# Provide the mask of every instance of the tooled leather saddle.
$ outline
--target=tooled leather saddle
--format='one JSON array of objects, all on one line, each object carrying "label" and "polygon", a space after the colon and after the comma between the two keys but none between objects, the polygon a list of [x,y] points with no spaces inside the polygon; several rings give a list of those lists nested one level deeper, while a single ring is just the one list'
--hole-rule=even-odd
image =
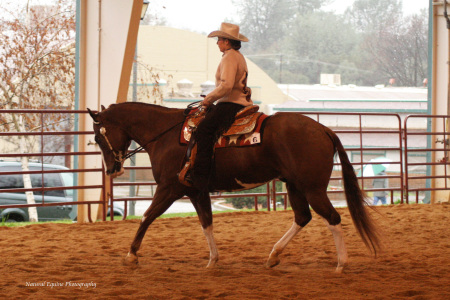
[{"label": "tooled leather saddle", "polygon": [[[263,128],[264,122],[269,116],[261,112],[258,112],[260,106],[255,105],[246,107],[237,113],[233,124],[217,141],[214,148],[250,146],[261,143],[261,135]],[[193,166],[195,160],[197,147],[195,141],[192,137],[194,131],[206,115],[206,111],[198,107],[190,110],[183,125],[180,137],[180,143],[189,145],[186,154],[184,162],[185,162],[179,175],[179,181],[188,186],[192,186],[192,184],[187,176],[188,172]]]},{"label": "tooled leather saddle", "polygon": [[[220,137],[215,146],[215,148],[234,146],[245,146],[260,143],[260,138],[251,141],[238,143],[238,139],[244,136],[246,140],[249,137],[245,135],[256,133],[258,133],[253,136],[257,136],[260,132],[261,128],[263,122],[268,116],[258,111],[260,106],[255,105],[246,107],[237,113],[234,122],[230,128]],[[180,143],[184,144],[188,144],[191,138],[193,132],[204,118],[206,114],[206,111],[199,108],[195,108],[190,111],[185,120],[180,138]],[[224,143],[224,139],[229,139],[231,143]]]}]

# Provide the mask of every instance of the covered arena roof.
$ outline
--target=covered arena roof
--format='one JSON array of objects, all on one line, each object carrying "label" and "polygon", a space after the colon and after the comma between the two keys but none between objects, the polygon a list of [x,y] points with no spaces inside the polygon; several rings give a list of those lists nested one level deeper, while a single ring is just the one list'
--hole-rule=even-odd
[{"label": "covered arena roof", "polygon": [[364,112],[415,113],[427,113],[427,88],[381,87],[359,87],[350,85],[342,86],[302,85],[279,85],[285,94],[289,96],[289,100],[281,104],[273,106],[273,111],[321,111]]}]

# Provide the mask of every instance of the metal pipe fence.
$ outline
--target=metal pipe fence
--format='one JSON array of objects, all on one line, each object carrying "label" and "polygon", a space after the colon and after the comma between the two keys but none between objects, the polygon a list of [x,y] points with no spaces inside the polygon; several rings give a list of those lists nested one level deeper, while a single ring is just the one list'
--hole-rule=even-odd
[{"label": "metal pipe fence", "polygon": [[[395,166],[394,171],[384,176],[380,176],[376,174],[367,176],[363,171],[359,177],[361,187],[366,193],[381,192],[385,192],[390,195],[390,201],[393,205],[395,197],[402,203],[404,198],[403,169],[403,156],[401,119],[398,114],[352,113],[304,112],[303,114],[312,118],[333,129],[338,135],[343,143],[349,145],[344,148],[348,153],[357,152],[359,156],[358,159],[352,159],[352,164],[356,170],[372,165],[379,164],[381,162],[371,162],[370,159],[374,157],[374,153],[389,153],[391,157],[397,158],[388,161],[389,165]],[[258,198],[265,197],[267,210],[277,210],[277,198],[282,198],[281,208],[288,209],[288,193],[282,190],[278,192],[275,186],[277,181],[275,180],[262,186],[266,187],[263,192],[255,193],[250,192],[244,193],[218,193],[210,195],[212,200],[225,199],[238,197],[243,198],[254,198],[253,208],[258,211]],[[345,198],[339,162],[335,162],[333,174],[330,179],[330,184],[328,192],[330,199],[336,204],[345,205]],[[369,145],[365,144],[365,140],[372,141],[375,134],[386,136],[392,136],[391,140],[394,140],[394,144],[387,146]],[[152,201],[154,196],[141,197],[137,196],[131,197],[125,195],[118,198],[114,197],[113,202],[120,201],[127,203],[133,201]],[[376,179],[383,179],[386,178],[393,182],[393,185],[382,188],[373,188],[372,181]],[[369,120],[376,118],[382,118],[384,123],[391,122],[390,128],[375,128],[372,126],[366,126],[365,123],[376,124],[376,120]],[[116,179],[110,184],[115,187],[124,186],[137,186],[141,183],[120,182]],[[350,117],[357,118],[356,127],[354,122],[348,125],[344,124],[339,125],[339,118],[347,118]],[[141,185],[157,186],[155,182],[148,182]],[[136,169],[136,167],[125,167],[126,170]],[[151,168],[150,166],[146,168],[150,172]],[[350,136],[357,136],[356,140]]]},{"label": "metal pipe fence", "polygon": [[[303,114],[309,116],[317,121],[334,130],[341,140],[353,166],[358,171],[358,176],[362,190],[367,193],[382,192],[391,192],[390,202],[394,205],[394,193],[398,194],[397,198],[403,203],[404,194],[403,157],[401,117],[397,114],[359,113],[351,113],[311,112],[304,112]],[[343,194],[342,175],[340,171],[340,164],[337,160],[334,164],[334,171],[330,179],[330,183],[337,182],[337,185],[330,184],[329,193],[331,199],[333,194]],[[389,165],[386,169],[388,175],[371,174],[366,175],[365,169],[370,169],[371,166],[384,164]],[[389,179],[390,185],[383,188],[373,188],[373,181],[379,179]],[[371,161],[377,158],[385,158],[385,161],[381,160]],[[342,119],[349,119],[343,122]]]},{"label": "metal pipe fence", "polygon": [[[404,119],[405,159],[405,189],[408,193],[406,198],[407,204],[409,200],[410,193],[417,204],[420,198],[431,198],[430,192],[445,191],[450,190],[448,181],[449,177],[448,169],[449,163],[449,115],[435,115],[431,116],[417,115],[409,115]],[[417,120],[427,124],[428,129],[432,125],[434,129],[425,131],[421,128],[414,126]],[[411,144],[410,141],[413,138],[419,139],[422,143]]]},{"label": "metal pipe fence", "polygon": [[[38,163],[38,170],[6,171],[0,169],[0,174],[3,179],[17,175],[22,176],[26,174],[31,175],[40,175],[40,186],[31,188],[7,188],[7,184],[1,184],[0,195],[0,202],[7,202],[7,193],[24,193],[29,192],[40,193],[39,203],[31,204],[16,204],[0,205],[0,210],[11,208],[43,207],[88,205],[88,216],[91,223],[91,205],[102,204],[106,212],[106,204],[104,177],[104,168],[77,168],[73,162],[75,156],[101,155],[100,151],[86,152],[77,151],[73,146],[73,139],[77,136],[93,134],[93,131],[75,131],[73,124],[76,115],[88,113],[84,110],[30,110],[24,109],[0,110],[0,118],[3,122],[0,132],[0,141],[3,148],[0,152],[0,163],[20,162],[23,157],[27,158],[32,164],[35,159]],[[102,178],[102,183],[83,186],[76,184],[76,180],[70,185],[65,184],[57,186],[46,186],[46,174],[71,174],[76,176],[81,173],[90,173],[97,172]],[[103,197],[93,201],[72,198],[73,201],[61,201],[50,203],[46,194],[53,191],[74,191],[93,189],[100,190]],[[55,159],[59,161],[55,165],[68,165],[69,169],[56,169],[48,170],[47,166]],[[28,138],[28,145],[21,149],[16,146],[21,138]]]},{"label": "metal pipe fence", "polygon": [[[408,203],[411,192],[417,203],[425,197],[424,193],[436,190],[450,190],[447,184],[448,144],[447,123],[449,116],[433,116],[415,115],[404,118],[404,124],[402,128],[402,118],[397,114],[305,112],[303,114],[333,129],[339,137],[357,173],[361,187],[366,193],[385,192],[390,197],[390,203]],[[0,205],[0,210],[8,208],[26,208],[32,206],[40,207],[62,205],[87,205],[90,212],[92,204],[103,204],[103,221],[108,207],[112,213],[115,203],[124,203],[124,219],[128,214],[128,203],[132,201],[153,201],[153,190],[157,185],[151,176],[134,182],[128,180],[110,179],[111,193],[107,195],[104,168],[79,168],[74,165],[74,157],[93,155],[101,155],[100,151],[82,152],[73,147],[72,137],[93,134],[93,131],[75,131],[73,125],[52,124],[49,116],[56,115],[73,120],[76,114],[86,114],[86,111],[62,110],[1,110],[0,117],[5,121],[8,115],[34,117],[38,122],[33,129],[27,128],[26,132],[15,130],[3,130],[0,134],[0,140],[5,144],[25,136],[35,140],[37,145],[28,152],[21,152],[13,147],[7,151],[5,146],[0,152],[0,160],[10,160],[25,157],[38,160],[42,166],[40,170],[0,172],[0,175],[9,176],[28,174],[42,176],[42,181],[47,174],[58,173],[69,173],[76,174],[92,172],[101,173],[101,184],[61,186],[55,187],[42,186],[29,189],[22,188],[14,189],[8,188],[0,189],[0,194],[7,193],[40,192],[43,196],[43,201],[34,205],[24,204]],[[266,210],[288,209],[288,193],[277,185],[277,180],[263,185],[263,190],[240,193],[216,193],[211,195],[212,200],[224,200],[244,197],[253,199],[252,205],[256,211],[263,205]],[[45,193],[56,190],[82,190],[85,189],[99,189],[99,197],[94,201],[80,200],[72,202],[50,203],[45,200]],[[337,160],[334,165],[327,194],[334,205],[345,205],[345,201],[340,164]],[[443,121],[443,131],[430,132],[423,125],[417,126],[417,120],[428,119]],[[68,170],[44,170],[45,161],[53,157],[64,158],[59,164],[68,165]],[[386,175],[365,173],[365,170],[377,165],[386,165]],[[147,172],[151,175],[151,166],[127,166],[125,171]],[[372,182],[377,179],[389,179],[389,187],[375,188]],[[63,148],[55,149],[51,147],[50,139],[56,137],[63,139]],[[430,144],[430,136],[443,143],[443,148],[437,149]],[[138,189],[135,197],[119,191],[127,187]],[[431,168],[442,167],[442,174],[430,173]],[[151,189],[146,195],[139,196],[139,189]],[[421,142],[417,145],[417,137],[428,139],[428,143]],[[444,186],[434,184],[434,180],[444,180]],[[433,157],[443,154],[443,160],[437,160]],[[385,160],[373,160],[384,156]],[[420,182],[415,185],[411,182]]]}]

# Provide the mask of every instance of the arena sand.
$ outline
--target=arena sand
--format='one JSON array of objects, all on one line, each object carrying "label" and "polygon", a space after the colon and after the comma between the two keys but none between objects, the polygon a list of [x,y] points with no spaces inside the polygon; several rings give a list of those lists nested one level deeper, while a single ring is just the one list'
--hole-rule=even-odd
[{"label": "arena sand", "polygon": [[197,218],[158,219],[150,226],[140,252],[140,265],[135,270],[121,264],[138,226],[138,221],[103,222],[92,224],[46,224],[15,228],[0,227],[0,241],[2,274],[0,280],[2,298],[23,299],[51,299],[55,298],[86,299],[349,299],[450,299],[450,205],[403,205],[380,207],[379,214],[373,214],[384,234],[384,251],[376,258],[370,255],[356,232],[346,208],[340,208],[349,256],[349,264],[343,274],[335,274],[336,253],[332,235],[317,215],[286,249],[281,256],[281,264],[273,269],[266,269],[264,264],[274,244],[293,223],[292,211],[231,213],[215,215],[214,224],[220,259],[217,267],[213,270],[205,269],[210,254]]}]

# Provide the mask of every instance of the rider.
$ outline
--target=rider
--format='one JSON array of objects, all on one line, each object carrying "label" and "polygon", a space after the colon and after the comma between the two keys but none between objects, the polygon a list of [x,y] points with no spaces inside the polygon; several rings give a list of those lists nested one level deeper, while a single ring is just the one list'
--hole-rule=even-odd
[{"label": "rider", "polygon": [[[216,88],[208,94],[205,97],[201,104],[203,108],[209,110],[205,118],[199,125],[196,132],[197,152],[192,174],[194,186],[201,191],[207,190],[211,172],[213,149],[215,143],[220,135],[228,129],[234,121],[236,114],[242,109],[247,106],[254,105],[250,98],[251,92],[247,85],[248,68],[244,57],[240,52],[241,42],[248,42],[248,38],[239,33],[239,26],[228,23],[221,23],[220,30],[211,32],[207,37],[218,37],[217,44],[223,55],[219,65],[215,76],[216,82]],[[212,104],[217,101],[216,105]]]}]

